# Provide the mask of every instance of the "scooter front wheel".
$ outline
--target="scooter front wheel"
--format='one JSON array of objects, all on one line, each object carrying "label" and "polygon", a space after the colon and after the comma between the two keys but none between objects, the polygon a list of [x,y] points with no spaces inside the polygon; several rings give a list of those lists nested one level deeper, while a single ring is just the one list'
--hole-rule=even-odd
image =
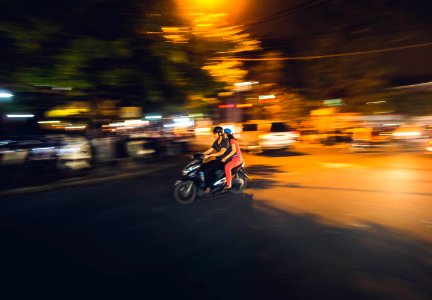
[{"label": "scooter front wheel", "polygon": [[196,200],[197,194],[197,188],[193,181],[182,181],[175,186],[174,193],[174,197],[177,202],[181,204],[186,205],[191,203]]}]

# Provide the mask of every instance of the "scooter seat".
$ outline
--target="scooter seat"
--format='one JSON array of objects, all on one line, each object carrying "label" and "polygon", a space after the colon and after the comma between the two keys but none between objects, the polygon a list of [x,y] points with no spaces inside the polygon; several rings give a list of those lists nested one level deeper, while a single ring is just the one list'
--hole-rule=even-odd
[{"label": "scooter seat", "polygon": [[238,170],[244,166],[244,162],[241,163],[241,164],[232,169],[232,173],[234,174],[234,173],[238,172]]}]

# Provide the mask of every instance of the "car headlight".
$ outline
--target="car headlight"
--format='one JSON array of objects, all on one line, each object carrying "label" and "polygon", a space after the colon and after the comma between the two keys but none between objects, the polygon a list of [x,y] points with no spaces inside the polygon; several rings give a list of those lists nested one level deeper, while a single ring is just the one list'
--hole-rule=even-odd
[{"label": "car headlight", "polygon": [[422,133],[415,131],[411,131],[413,132],[395,132],[394,131],[393,136],[400,137],[416,136],[420,136],[421,134]]},{"label": "car headlight", "polygon": [[62,155],[67,154],[77,153],[81,151],[81,147],[64,147],[62,148],[61,148],[59,152],[61,156]]}]

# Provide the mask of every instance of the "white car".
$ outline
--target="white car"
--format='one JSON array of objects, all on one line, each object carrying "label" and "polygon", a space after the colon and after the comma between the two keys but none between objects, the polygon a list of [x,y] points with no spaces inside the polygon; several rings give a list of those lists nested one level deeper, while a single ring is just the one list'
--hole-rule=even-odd
[{"label": "white car", "polygon": [[279,150],[288,149],[299,139],[299,133],[292,129],[290,126],[283,122],[275,121],[253,121],[243,124],[241,136],[239,139],[239,144],[241,148],[247,151],[255,151],[259,152],[267,150]]},{"label": "white car", "polygon": [[72,169],[72,170],[89,168],[91,167],[92,155],[91,145],[87,139],[83,137],[65,137],[58,151],[58,167],[62,169],[67,168]]},{"label": "white car", "polygon": [[407,125],[403,125],[396,129],[393,133],[393,138],[396,143],[400,146],[406,148],[413,149],[417,150],[422,149],[423,145],[427,142],[428,138],[427,131],[424,127],[419,126]]},{"label": "white car", "polygon": [[57,143],[43,139],[43,138],[38,139],[34,138],[35,139],[9,140],[4,140],[0,141],[0,166],[14,166],[23,165],[34,162],[42,162],[55,161],[57,158]]}]

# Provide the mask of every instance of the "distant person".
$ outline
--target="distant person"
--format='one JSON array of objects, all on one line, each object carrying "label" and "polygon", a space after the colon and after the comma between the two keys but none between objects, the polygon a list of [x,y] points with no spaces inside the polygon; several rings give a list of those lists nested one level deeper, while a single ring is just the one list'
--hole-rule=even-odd
[{"label": "distant person", "polygon": [[209,193],[211,190],[211,186],[215,179],[215,172],[218,170],[224,170],[225,160],[223,163],[222,160],[228,152],[229,144],[228,140],[224,136],[223,128],[217,125],[213,130],[213,135],[215,139],[213,144],[211,148],[204,152],[204,159],[215,157],[215,160],[205,163],[202,168],[205,173],[205,193]]},{"label": "distant person", "polygon": [[224,169],[226,177],[226,184],[225,189],[230,189],[232,185],[232,169],[233,169],[241,164],[243,160],[242,161],[242,156],[240,148],[230,128],[225,128],[224,131],[228,139],[230,146],[230,152],[226,155],[220,160],[224,163],[226,162]]}]

